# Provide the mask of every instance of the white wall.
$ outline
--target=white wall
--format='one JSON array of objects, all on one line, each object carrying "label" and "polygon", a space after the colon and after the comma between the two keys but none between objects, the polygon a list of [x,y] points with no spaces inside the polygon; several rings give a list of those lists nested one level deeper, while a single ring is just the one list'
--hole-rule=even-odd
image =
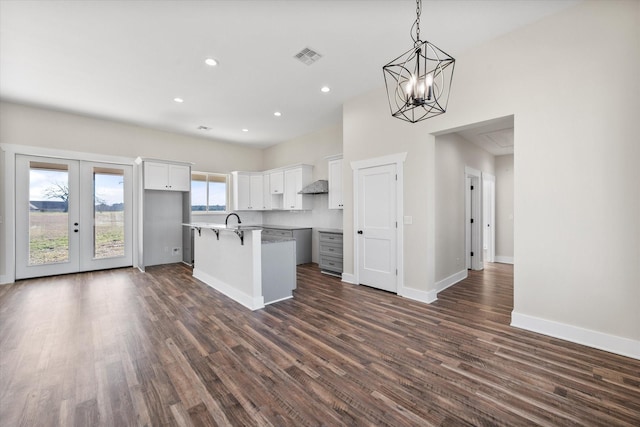
[{"label": "white wall", "polygon": [[436,136],[435,143],[435,277],[436,283],[466,269],[465,226],[465,165],[485,173],[494,174],[494,156],[491,154],[454,133]]},{"label": "white wall", "polygon": [[[514,114],[515,139],[514,174],[514,249],[515,263],[514,318],[526,319],[518,325],[533,328],[529,320],[541,322],[544,333],[559,335],[554,326],[570,331],[565,337],[640,357],[640,285],[640,193],[636,187],[640,179],[640,145],[637,141],[640,130],[640,1],[588,1],[457,56],[451,100],[447,114],[413,125],[390,117],[384,88],[348,101],[344,107],[344,152],[347,162],[403,151],[409,152],[405,167],[405,215],[413,215],[413,225],[405,226],[405,286],[426,291],[435,289],[434,212],[434,133]],[[345,247],[345,270],[353,272],[353,211],[347,206],[344,213]],[[345,200],[353,199],[352,184],[347,175]],[[576,337],[584,330],[588,340]]]},{"label": "white wall", "polygon": [[495,173],[496,179],[495,192],[496,198],[495,202],[496,206],[495,215],[495,254],[497,262],[513,262],[514,254],[514,203],[514,155],[505,155],[495,157]]}]

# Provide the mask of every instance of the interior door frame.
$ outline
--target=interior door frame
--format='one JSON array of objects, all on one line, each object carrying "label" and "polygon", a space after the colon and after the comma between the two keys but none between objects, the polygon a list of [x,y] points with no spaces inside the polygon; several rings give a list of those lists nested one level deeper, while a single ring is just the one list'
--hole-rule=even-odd
[{"label": "interior door frame", "polygon": [[350,162],[351,167],[353,171],[353,218],[354,247],[353,268],[355,284],[360,284],[358,264],[360,248],[359,247],[359,240],[355,234],[358,228],[359,208],[359,191],[358,184],[360,176],[360,170],[373,167],[395,164],[397,177],[396,184],[396,218],[399,224],[396,230],[396,264],[398,272],[396,279],[396,289],[398,295],[403,295],[404,291],[404,265],[403,261],[404,257],[403,253],[404,241],[403,234],[404,203],[403,198],[404,190],[403,166],[408,152],[403,152],[390,155]]},{"label": "interior door frame", "polygon": [[[133,183],[133,208],[134,218],[139,208],[137,195],[140,191],[140,183],[134,158],[118,156],[54,149],[43,147],[4,143],[0,143],[0,148],[4,153],[4,173],[2,177],[4,198],[4,212],[0,212],[0,217],[4,216],[2,223],[5,241],[3,250],[5,254],[5,274],[0,277],[0,284],[15,283],[16,242],[15,193],[15,168],[16,154],[72,160],[82,160],[101,163],[124,164],[134,166]],[[135,240],[138,235],[137,229],[139,225],[134,221],[132,225],[134,239],[133,246],[137,245]],[[133,251],[133,265],[137,266],[138,262],[137,251]]]}]

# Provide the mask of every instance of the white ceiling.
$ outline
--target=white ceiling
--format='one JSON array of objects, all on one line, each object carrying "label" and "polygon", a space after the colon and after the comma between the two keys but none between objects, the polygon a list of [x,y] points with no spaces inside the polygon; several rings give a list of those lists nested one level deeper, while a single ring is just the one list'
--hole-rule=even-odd
[{"label": "white ceiling", "polygon": [[[0,95],[2,99],[132,123],[175,132],[254,146],[269,146],[340,122],[343,103],[350,98],[384,85],[381,67],[411,47],[409,31],[415,17],[415,3],[410,0],[377,0],[133,1],[2,1],[0,5]],[[421,28],[421,36],[455,57],[477,45],[576,4],[580,0],[469,0],[445,1],[424,1]],[[292,58],[304,47],[311,47],[323,56],[314,65],[305,65]],[[207,57],[217,58],[221,64],[214,68],[203,64]],[[331,93],[320,93],[320,87],[330,85]],[[185,99],[181,104],[172,101],[176,96]],[[282,111],[282,117],[274,117],[274,111]],[[211,130],[197,130],[204,125]]]},{"label": "white ceiling", "polygon": [[509,116],[467,126],[463,129],[457,130],[455,133],[495,156],[505,155],[514,153],[514,125],[513,116]]}]

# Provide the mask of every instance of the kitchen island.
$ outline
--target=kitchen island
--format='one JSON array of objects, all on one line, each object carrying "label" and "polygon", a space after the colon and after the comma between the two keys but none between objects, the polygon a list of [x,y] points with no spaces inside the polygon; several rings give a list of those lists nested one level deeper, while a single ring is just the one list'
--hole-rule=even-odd
[{"label": "kitchen island", "polygon": [[296,241],[292,238],[284,238],[273,236],[262,236],[262,226],[229,225],[208,223],[190,223],[184,225],[194,229],[194,261],[193,276],[251,310],[261,309],[268,304],[291,298],[296,287]]}]

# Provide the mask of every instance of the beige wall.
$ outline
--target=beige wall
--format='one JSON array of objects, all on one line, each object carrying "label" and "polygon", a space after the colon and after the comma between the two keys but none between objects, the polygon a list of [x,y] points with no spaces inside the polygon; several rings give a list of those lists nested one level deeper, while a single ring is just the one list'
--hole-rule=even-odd
[{"label": "beige wall", "polygon": [[495,191],[496,203],[495,216],[495,254],[498,258],[497,261],[512,259],[514,255],[514,239],[513,235],[514,227],[514,211],[513,207],[514,193],[514,155],[505,155],[495,157],[495,174],[496,178]]},{"label": "beige wall", "polygon": [[137,158],[139,156],[178,161],[193,162],[194,170],[219,172],[224,173],[234,170],[260,170],[262,166],[262,151],[258,149],[166,132],[133,125],[6,102],[1,102],[0,107],[0,142],[7,144],[27,145],[53,149]]},{"label": "beige wall", "polygon": [[436,137],[435,142],[435,278],[437,282],[466,269],[465,230],[465,167],[470,167],[485,173],[494,174],[494,156],[456,134],[447,134]]},{"label": "beige wall", "polygon": [[[391,118],[383,88],[351,100],[344,105],[344,152],[347,162],[403,151],[409,152],[405,167],[405,215],[413,215],[413,225],[405,226],[405,286],[426,291],[434,289],[434,144],[432,133],[515,114],[514,199],[515,313],[551,322],[636,341],[640,339],[640,285],[640,221],[640,192],[636,189],[640,178],[640,125],[640,45],[640,1],[588,1],[458,56],[448,113],[414,125]],[[353,214],[348,205],[344,213],[345,247],[345,269],[353,271]],[[353,199],[351,177],[346,176],[345,200]]]},{"label": "beige wall", "polygon": [[342,125],[336,125],[283,143],[266,148],[263,152],[263,164],[265,170],[289,165],[299,163],[309,164],[314,166],[313,171],[313,180],[322,179],[327,179],[328,173],[326,157],[342,153]]}]

